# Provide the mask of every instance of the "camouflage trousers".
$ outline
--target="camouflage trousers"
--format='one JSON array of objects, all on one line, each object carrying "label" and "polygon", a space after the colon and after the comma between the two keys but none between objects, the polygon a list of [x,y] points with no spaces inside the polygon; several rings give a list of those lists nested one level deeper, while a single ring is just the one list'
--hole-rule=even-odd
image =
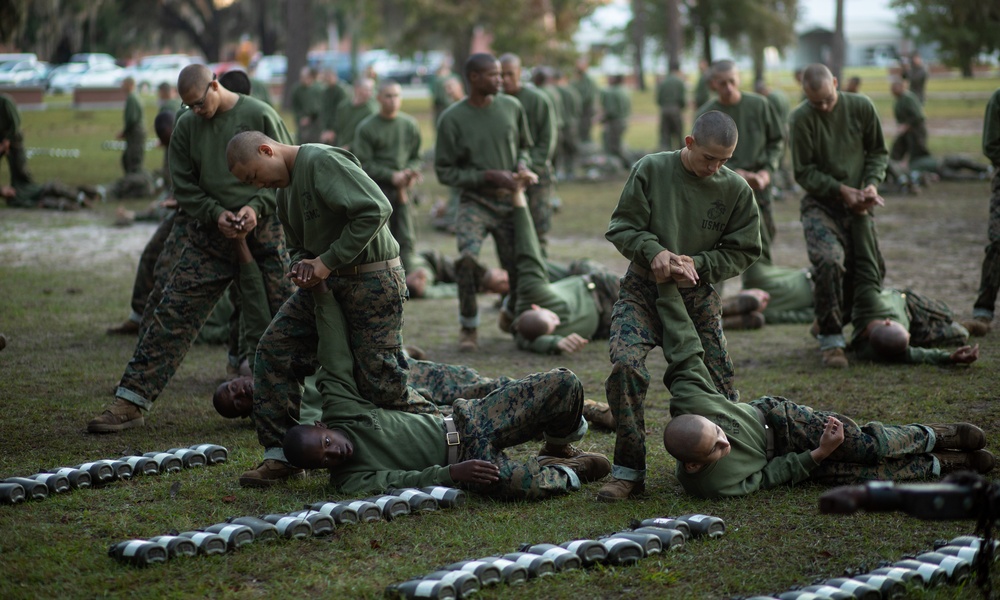
[{"label": "camouflage trousers", "polygon": [[[170,211],[168,215],[160,224],[144,248],[137,268],[130,305],[132,312],[129,319],[142,325],[147,307],[155,307],[162,295],[162,288],[176,259],[174,251],[176,244],[171,244],[167,252],[167,242],[173,227],[176,211]],[[196,338],[196,343],[215,344],[229,343],[230,366],[238,366],[244,358],[253,359],[248,355],[255,348],[246,349],[246,344],[242,344],[238,334],[240,316],[237,286],[229,286],[229,299],[223,298],[218,302]],[[155,293],[153,303],[147,300]],[[149,318],[153,314],[150,309]],[[160,263],[160,256],[164,257]]]},{"label": "camouflage trousers", "polygon": [[399,245],[399,251],[403,268],[409,273],[413,268],[413,255],[415,251],[415,233],[412,216],[412,196],[409,196],[406,203],[400,203],[399,198],[399,192],[397,188],[379,186],[390,202],[392,210],[388,223],[390,232]]},{"label": "camouflage trousers", "polygon": [[926,297],[911,290],[898,290],[905,298],[906,311],[910,321],[909,331],[911,335],[910,344],[917,347],[933,347],[938,346],[947,347],[964,345],[967,341],[969,334],[965,327],[954,321],[952,312],[946,303]]},{"label": "camouflage trousers", "polygon": [[810,451],[818,447],[828,416],[834,416],[844,423],[844,442],[810,474],[810,480],[831,484],[845,484],[868,480],[906,480],[926,478],[935,475],[935,460],[929,453],[933,448],[936,440],[930,428],[916,424],[896,426],[873,422],[860,426],[851,419],[832,412],[814,410],[809,407],[796,404],[784,398],[765,396],[749,403],[764,413],[765,420],[774,433],[776,455]]},{"label": "camouflage trousers", "polygon": [[604,122],[603,137],[603,146],[604,152],[614,159],[618,160],[620,165],[627,171],[631,169],[632,165],[630,161],[624,152],[623,141],[624,134],[627,127],[627,121],[624,119],[612,119]]},{"label": "camouflage trousers", "polygon": [[479,399],[514,382],[511,378],[504,376],[493,378],[484,377],[473,368],[463,365],[452,365],[419,360],[409,359],[408,385],[421,395],[439,406],[452,406],[457,399]]},{"label": "camouflage trousers", "polygon": [[620,479],[643,480],[645,472],[645,436],[644,403],[650,381],[650,375],[646,367],[646,357],[654,347],[661,346],[668,365],[667,378],[672,368],[694,353],[701,353],[714,385],[721,394],[735,402],[740,396],[734,386],[734,368],[726,347],[727,343],[721,327],[721,300],[710,284],[705,284],[679,291],[686,312],[697,331],[700,348],[684,347],[663,347],[664,330],[672,324],[661,320],[658,304],[660,293],[657,284],[629,271],[622,280],[619,297],[613,309],[609,346],[612,371],[605,382],[606,396],[617,425],[613,476]]},{"label": "camouflage trousers", "polygon": [[661,149],[668,151],[680,149],[684,147],[683,115],[681,109],[675,106],[670,106],[661,109],[659,127],[659,144]]},{"label": "camouflage trousers", "polygon": [[280,448],[285,431],[298,420],[304,378],[315,373],[320,366],[328,366],[330,371],[343,370],[343,365],[334,362],[352,361],[352,375],[359,394],[380,407],[418,413],[437,412],[436,407],[407,386],[409,362],[402,349],[402,324],[405,295],[404,270],[398,267],[351,276],[331,276],[325,281],[334,302],[325,304],[325,311],[340,311],[332,316],[328,313],[322,321],[332,326],[318,328],[317,303],[314,290],[298,289],[282,305],[258,343],[254,372],[255,389],[253,415],[260,443],[267,449]]},{"label": "camouflage trousers", "polygon": [[558,162],[556,166],[561,173],[568,177],[572,177],[575,173],[580,144],[578,132],[579,126],[575,119],[573,120],[568,120],[565,126],[559,133],[559,145],[560,151],[558,155]]},{"label": "camouflage trousers", "polygon": [[[814,286],[814,306],[820,336],[841,336],[841,340],[834,345],[844,346],[842,335],[843,325],[849,322],[853,300],[853,274],[854,268],[853,243],[851,235],[851,216],[847,209],[832,211],[822,201],[807,195],[801,203],[801,218],[808,254],[812,267],[812,279]],[[878,251],[878,262],[881,272],[885,273],[883,255]]]},{"label": "camouflage trousers", "polygon": [[[119,397],[148,410],[176,371],[205,321],[228,286],[240,273],[233,249],[233,242],[222,235],[214,225],[207,225],[179,213],[156,266],[170,269],[161,293],[150,296],[134,353],[126,368],[116,393]],[[285,276],[288,270],[288,261],[280,222],[274,216],[262,218],[247,238],[250,250],[263,275],[270,313],[274,314],[291,292],[291,284]],[[171,266],[167,262],[172,258],[176,259]],[[168,257],[166,247],[171,247]]]},{"label": "camouflage trousers", "polygon": [[599,316],[599,325],[594,334],[594,339],[606,339],[610,336],[610,332],[614,308],[620,293],[621,278],[615,273],[611,272],[604,267],[591,262],[588,258],[581,261],[576,261],[569,266],[571,271],[578,267],[577,262],[584,262],[591,267],[581,275],[589,284],[593,284],[593,289]]},{"label": "camouflage trousers", "polygon": [[460,257],[455,264],[456,280],[459,292],[460,323],[462,327],[475,328],[479,326],[479,317],[477,297],[485,270],[477,259],[487,234],[493,237],[500,266],[508,271],[510,282],[510,306],[516,306],[516,281],[515,232],[509,204],[500,199],[485,198],[468,191],[463,192],[456,223],[457,247]]},{"label": "camouflage trousers", "polygon": [[460,461],[476,459],[494,462],[500,470],[498,483],[490,485],[469,485],[472,490],[504,498],[523,500],[536,500],[566,493],[579,487],[579,478],[568,468],[540,465],[534,455],[521,462],[510,459],[503,449],[531,441],[540,433],[551,443],[564,444],[580,440],[588,428],[582,417],[583,387],[575,373],[561,367],[544,373],[536,373],[508,384],[479,400],[455,400],[453,417],[461,439]]},{"label": "camouflage trousers", "polygon": [[985,249],[985,256],[982,264],[981,279],[977,297],[974,306],[973,317],[992,320],[994,313],[998,290],[1000,286],[1000,168],[998,168],[992,177],[989,216],[988,236],[989,242]]},{"label": "camouflage trousers", "polygon": [[543,256],[547,255],[546,249],[548,242],[547,236],[552,227],[553,208],[551,203],[552,189],[552,182],[548,175],[539,174],[540,178],[537,184],[530,186],[526,189],[526,199]]},{"label": "camouflage trousers", "polygon": [[144,132],[141,132],[128,135],[125,139],[126,147],[120,159],[124,174],[141,173],[144,169],[145,146],[146,136]]},{"label": "camouflage trousers", "polygon": [[109,188],[109,196],[116,199],[126,199],[147,198],[155,195],[155,184],[150,173],[146,171],[139,171],[137,172],[127,173],[121,178],[112,183]]}]

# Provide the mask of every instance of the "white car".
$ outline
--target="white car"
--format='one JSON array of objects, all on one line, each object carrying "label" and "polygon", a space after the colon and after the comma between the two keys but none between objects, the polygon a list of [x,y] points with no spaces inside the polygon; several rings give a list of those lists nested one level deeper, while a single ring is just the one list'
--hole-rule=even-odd
[{"label": "white car", "polygon": [[263,56],[254,64],[254,77],[269,84],[279,83],[283,84],[285,80],[287,69],[287,57],[282,55],[270,55]]},{"label": "white car", "polygon": [[162,83],[167,83],[176,87],[179,72],[187,66],[193,64],[200,64],[205,62],[198,57],[181,54],[172,54],[168,55],[154,55],[143,58],[135,65],[125,68],[118,80],[119,84],[127,76],[134,77],[137,89],[143,92],[152,92]]},{"label": "white car", "polygon": [[49,92],[54,93],[67,93],[78,87],[118,87],[123,77],[122,72],[125,70],[112,63],[86,64],[88,63],[68,63],[55,69],[49,80]]},{"label": "white car", "polygon": [[24,60],[22,61],[13,61],[0,64],[0,86],[19,86],[44,85],[45,77],[49,69],[47,63],[41,62],[34,60]]}]

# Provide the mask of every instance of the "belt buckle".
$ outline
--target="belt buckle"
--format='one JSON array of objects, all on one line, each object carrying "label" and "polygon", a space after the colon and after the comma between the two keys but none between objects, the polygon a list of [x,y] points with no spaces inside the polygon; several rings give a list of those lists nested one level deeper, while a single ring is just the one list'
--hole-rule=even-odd
[{"label": "belt buckle", "polygon": [[460,444],[459,432],[455,431],[456,432],[446,432],[446,440],[448,446],[456,446]]}]

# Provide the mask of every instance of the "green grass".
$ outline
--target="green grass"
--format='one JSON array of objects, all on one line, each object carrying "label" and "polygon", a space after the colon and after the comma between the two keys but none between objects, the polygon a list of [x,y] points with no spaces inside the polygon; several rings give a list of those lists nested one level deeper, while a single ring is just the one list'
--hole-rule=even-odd
[{"label": "green grass", "polygon": [[[556,542],[605,534],[625,527],[631,519],[699,511],[725,518],[729,529],[722,539],[690,542],[685,549],[626,568],[602,568],[562,575],[521,587],[486,590],[484,598],[712,598],[775,593],[927,548],[934,540],[972,532],[972,522],[926,522],[891,513],[833,517],[818,515],[816,501],[825,488],[809,485],[762,492],[741,500],[703,501],[681,495],[670,460],[657,440],[667,417],[668,395],[659,380],[665,363],[657,351],[650,355],[648,496],[639,501],[609,506],[593,501],[600,483],[568,496],[536,504],[501,503],[474,497],[467,508],[338,530],[332,537],[252,546],[226,556],[175,561],[146,570],[123,567],[105,556],[108,546],[117,541],[210,525],[232,516],[288,511],[331,496],[322,473],[274,490],[241,490],[236,477],[259,462],[261,451],[251,426],[217,417],[209,395],[224,374],[225,349],[195,345],[147,418],[147,427],[118,435],[88,436],[84,425],[108,403],[135,341],[104,335],[104,328],[125,318],[139,248],[151,228],[111,229],[115,204],[108,203],[82,214],[0,209],[0,328],[9,338],[0,365],[0,476],[22,475],[88,460],[204,442],[220,443],[230,449],[229,464],[84,490],[16,506],[0,506],[0,596],[4,598],[124,596],[171,597],[378,597],[386,586],[457,560],[512,551],[522,542]],[[838,410],[858,418],[898,422],[972,421],[985,428],[995,452],[1000,426],[996,372],[1000,369],[1000,335],[981,340],[982,359],[970,368],[903,367],[854,363],[846,373],[821,369],[815,343],[802,326],[771,326],[757,332],[731,332],[728,340],[743,398],[776,393],[817,408]],[[948,302],[962,318],[969,316],[978,281],[986,227],[988,184],[938,184],[918,197],[889,197],[878,219],[890,285],[911,287]],[[572,368],[584,383],[588,398],[603,399],[603,381],[609,371],[606,343],[596,342],[569,358],[520,353],[493,325],[492,299],[483,297],[482,351],[472,356],[456,353],[456,301],[412,301],[406,305],[405,338],[442,362],[467,362],[487,375],[518,375],[559,366]],[[36,176],[76,183],[107,183],[119,174],[118,153],[99,150],[120,128],[120,112],[52,110],[23,114],[28,146],[80,147],[84,156],[76,160],[39,157],[30,163]],[[602,236],[624,179],[609,182],[560,186],[564,207],[555,220],[549,252],[558,262],[588,256],[619,270],[627,263]],[[806,266],[796,198],[777,203],[778,235],[773,252],[779,265]],[[636,115],[627,140],[633,148],[653,147],[651,95],[635,95]],[[454,239],[428,227],[429,201],[419,207],[420,244],[454,253]],[[978,154],[978,135],[932,137],[934,150]],[[614,435],[594,430],[580,443],[585,449],[612,453]],[[948,587],[919,595],[929,598],[978,598],[976,590]],[[427,127],[429,111],[420,102],[409,107]],[[439,185],[425,184],[427,199],[445,196]],[[149,168],[157,166],[162,156],[157,149],[146,155]],[[512,452],[522,457],[538,449],[530,443]],[[927,110],[934,119],[937,102],[932,96]],[[495,263],[489,243],[483,257]],[[981,119],[982,105],[968,117]],[[87,237],[75,245],[64,237]],[[124,204],[139,209],[144,200]]]}]

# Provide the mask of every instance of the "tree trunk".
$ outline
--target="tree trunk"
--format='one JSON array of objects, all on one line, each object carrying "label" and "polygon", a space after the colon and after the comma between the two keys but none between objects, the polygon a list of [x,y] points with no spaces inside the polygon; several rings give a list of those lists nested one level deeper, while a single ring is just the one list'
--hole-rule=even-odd
[{"label": "tree trunk", "polygon": [[667,29],[666,38],[667,43],[666,51],[668,59],[668,70],[678,69],[680,65],[682,42],[682,28],[681,17],[679,7],[679,0],[666,0]]},{"label": "tree trunk", "polygon": [[300,71],[307,63],[307,56],[309,44],[309,37],[308,33],[311,29],[310,14],[311,4],[310,0],[286,0],[286,24],[287,28],[286,41],[287,70],[282,99],[282,104],[286,107],[290,106],[291,94],[294,86],[298,80]]},{"label": "tree trunk", "polygon": [[711,23],[701,23],[702,45],[703,47],[702,56],[708,64],[712,64],[713,60],[711,42]]},{"label": "tree trunk", "polygon": [[271,22],[272,16],[268,0],[257,0],[257,7],[256,12],[258,20],[258,34],[260,38],[260,51],[262,55],[273,55],[277,50],[277,33]]},{"label": "tree trunk", "polygon": [[831,63],[829,66],[834,77],[840,79],[844,62],[845,45],[844,44],[844,0],[836,0],[836,5],[835,28],[833,40],[833,46],[831,50]]},{"label": "tree trunk", "polygon": [[645,42],[646,33],[645,26],[645,9],[643,0],[633,0],[632,4],[633,12],[632,29],[635,52],[634,66],[637,90],[642,91],[646,90],[643,53]]}]

